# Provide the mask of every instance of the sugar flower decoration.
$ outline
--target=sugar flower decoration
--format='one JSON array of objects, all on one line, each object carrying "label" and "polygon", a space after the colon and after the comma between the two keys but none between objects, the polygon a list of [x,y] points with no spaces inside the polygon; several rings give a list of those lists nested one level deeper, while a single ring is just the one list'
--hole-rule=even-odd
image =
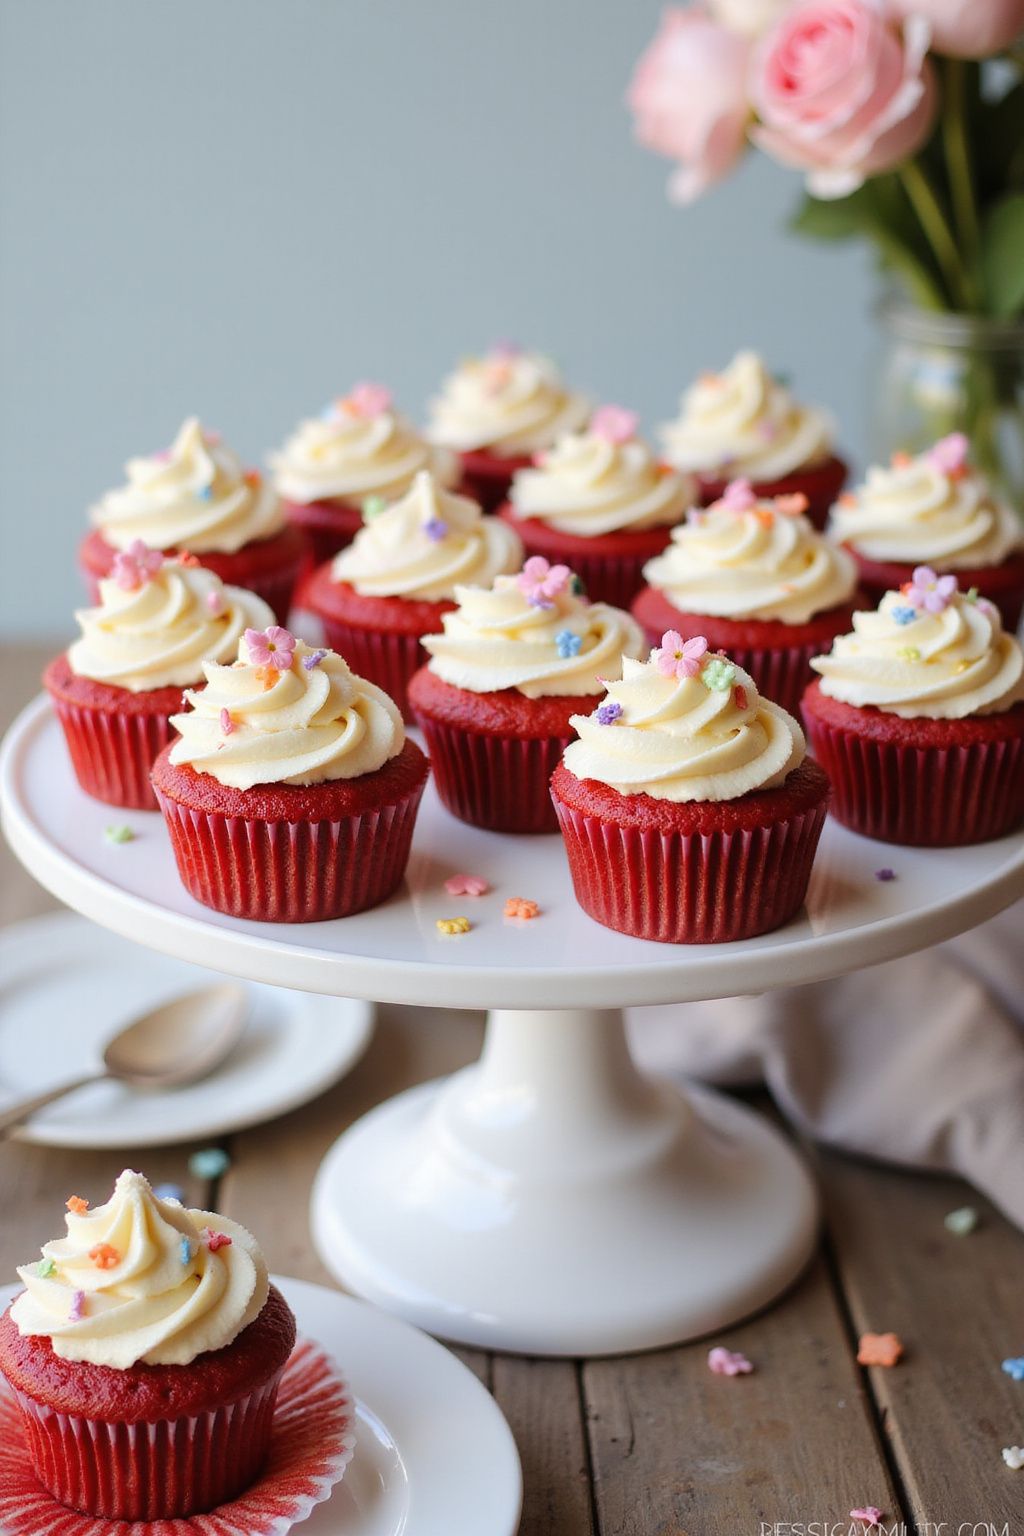
[{"label": "sugar flower decoration", "polygon": [[272,625],[265,631],[246,629],[244,637],[250,662],[257,666],[270,667],[282,673],[291,669],[296,643],[295,637],[286,629],[278,625]]},{"label": "sugar flower decoration", "polygon": [[303,658],[303,666],[307,671],[311,671],[317,668],[324,660],[328,653],[327,648],[322,648],[313,651]]},{"label": "sugar flower decoration", "polygon": [[379,495],[367,496],[363,501],[361,509],[363,520],[367,522],[371,521],[386,510],[388,503],[385,497]]},{"label": "sugar flower decoration", "polygon": [[744,1354],[721,1347],[715,1347],[709,1351],[708,1366],[712,1373],[731,1377],[751,1373],[754,1368],[752,1363]]},{"label": "sugar flower decoration", "polygon": [[391,406],[393,398],[392,393],[387,387],[380,384],[365,381],[357,384],[343,401],[342,406],[353,414],[366,418],[374,418],[386,412]]},{"label": "sugar flower decoration", "polygon": [[920,566],[914,569],[912,580],[904,590],[904,595],[910,605],[916,609],[935,614],[943,612],[952,600],[958,589],[957,577],[951,574],[940,576],[930,567]]},{"label": "sugar flower decoration", "polygon": [[517,584],[531,606],[546,609],[554,606],[554,599],[566,589],[573,576],[568,566],[561,564],[552,565],[542,556],[533,556],[527,560],[517,578]]},{"label": "sugar flower decoration", "polygon": [[757,499],[749,479],[744,477],[732,480],[727,485],[719,501],[718,505],[726,510],[739,512],[747,510],[756,504]]},{"label": "sugar flower decoration", "polygon": [[203,1227],[201,1234],[204,1243],[211,1253],[216,1253],[220,1248],[232,1245],[232,1239],[228,1234],[214,1231],[208,1227]]},{"label": "sugar flower decoration", "polygon": [[602,704],[597,710],[596,715],[597,720],[600,725],[612,725],[623,713],[622,705],[616,701],[609,701]]},{"label": "sugar flower decoration", "polygon": [[660,646],[652,650],[651,657],[661,675],[679,680],[696,677],[700,672],[703,659],[708,649],[708,640],[701,635],[685,641],[677,631],[668,631],[663,634]]},{"label": "sugar flower decoration", "polygon": [[709,660],[701,673],[701,680],[705,687],[712,691],[729,692],[735,680],[736,670],[735,665],[723,656],[714,656]]},{"label": "sugar flower decoration", "polygon": [[579,655],[582,647],[582,637],[567,629],[563,629],[556,634],[555,643],[559,657],[563,659],[570,659]]},{"label": "sugar flower decoration", "polygon": [[477,897],[484,895],[490,890],[489,883],[482,877],[466,874],[456,874],[445,880],[444,887],[447,893],[454,896],[458,895]]},{"label": "sugar flower decoration", "polygon": [[126,591],[135,590],[144,585],[159,571],[164,562],[163,552],[148,547],[143,540],[135,538],[126,549],[115,554],[111,570],[112,579],[119,588]]},{"label": "sugar flower decoration", "polygon": [[917,612],[913,607],[906,605],[901,605],[893,608],[892,613],[892,617],[897,624],[904,626],[915,621],[918,616]]},{"label": "sugar flower decoration", "polygon": [[955,478],[962,474],[966,466],[969,447],[968,439],[963,432],[955,432],[936,442],[928,453],[928,459],[935,468],[945,475]]},{"label": "sugar flower decoration", "polygon": [[632,439],[636,434],[639,419],[636,413],[621,406],[609,404],[601,407],[594,413],[590,423],[590,433],[613,445],[620,445]]},{"label": "sugar flower decoration", "polygon": [[437,517],[432,517],[423,524],[424,532],[429,540],[436,543],[441,542],[446,538],[448,531],[448,525],[444,520]]},{"label": "sugar flower decoration", "polygon": [[774,501],[775,509],[784,516],[791,517],[803,515],[807,510],[809,503],[807,496],[801,492],[775,496]]}]

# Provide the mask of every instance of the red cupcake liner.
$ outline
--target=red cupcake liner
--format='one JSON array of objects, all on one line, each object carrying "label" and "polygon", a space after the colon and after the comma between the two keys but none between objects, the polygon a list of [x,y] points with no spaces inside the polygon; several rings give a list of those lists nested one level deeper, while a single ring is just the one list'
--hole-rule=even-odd
[{"label": "red cupcake liner", "polygon": [[[472,732],[425,715],[417,715],[430,758],[434,779],[441,802],[456,818],[487,830],[510,833],[549,833],[559,830],[549,791],[549,780],[575,733],[554,737],[518,737],[491,732]],[[586,712],[592,700],[580,699],[581,712]]]},{"label": "red cupcake liner", "polygon": [[343,623],[320,612],[326,644],[344,658],[355,674],[381,687],[397,705],[406,721],[411,722],[413,718],[408,699],[408,686],[415,671],[429,659],[417,635],[392,631],[373,630]]},{"label": "red cupcake liner", "polygon": [[514,474],[533,465],[532,456],[503,457],[485,449],[461,451],[458,455],[461,467],[460,483],[454,488],[458,493],[477,501],[485,513],[494,513],[507,498]]},{"label": "red cupcake liner", "polygon": [[346,502],[318,501],[307,503],[285,501],[283,505],[288,521],[300,530],[307,543],[308,557],[306,570],[325,563],[350,544],[363,525],[362,507]]},{"label": "red cupcake liner", "polygon": [[537,518],[519,518],[509,503],[501,509],[501,517],[519,534],[527,557],[541,555],[553,563],[565,563],[584,583],[588,597],[627,610],[644,585],[643,567],[667,548],[671,538],[671,528],[666,526],[642,530],[618,530],[591,538],[566,534]]},{"label": "red cupcake liner", "polygon": [[313,922],[345,917],[382,903],[400,885],[408,860],[414,824],[426,777],[415,789],[393,803],[336,820],[262,820],[183,806],[157,789],[157,798],[167,826],[180,877],[192,896],[206,906],[235,917],[264,922]]},{"label": "red cupcake liner", "polygon": [[892,843],[932,847],[952,847],[984,842],[1007,834],[1024,820],[1024,733],[1016,737],[928,746],[863,734],[826,720],[805,703],[804,716],[811,752],[828,774],[834,792],[830,809],[835,818],[862,835]]},{"label": "red cupcake liner", "polygon": [[768,932],[787,922],[802,907],[826,812],[825,802],[765,826],[691,834],[622,825],[568,806],[553,789],[553,798],[577,899],[588,915],[609,928],[635,937],[664,943],[697,944],[732,942]]},{"label": "red cupcake liner", "polygon": [[[330,1358],[316,1344],[300,1339],[281,1376],[264,1455],[247,1489],[189,1517],[86,1515],[66,1506],[42,1484],[33,1467],[33,1426],[41,1413],[56,1421],[64,1418],[31,1402],[29,1416],[13,1396],[0,1389],[0,1529],[8,1536],[240,1536],[282,1536],[327,1498],[343,1476],[355,1446],[355,1411],[348,1389]],[[212,1414],[190,1420],[139,1426],[132,1445],[113,1448],[97,1421],[74,1420],[74,1428],[45,1422],[41,1432],[59,1460],[75,1458],[81,1486],[111,1485],[158,1495],[187,1479],[197,1460],[215,1479],[224,1475],[208,1454],[213,1442]]]},{"label": "red cupcake liner", "polygon": [[150,772],[158,755],[176,735],[166,713],[117,713],[80,706],[51,694],[54,709],[62,728],[76,776],[82,789],[95,799],[124,809],[155,810],[157,803],[150,781]]}]

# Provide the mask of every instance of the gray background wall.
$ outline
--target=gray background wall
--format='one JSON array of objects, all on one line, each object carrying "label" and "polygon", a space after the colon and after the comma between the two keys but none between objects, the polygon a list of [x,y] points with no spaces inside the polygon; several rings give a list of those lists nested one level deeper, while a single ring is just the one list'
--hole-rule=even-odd
[{"label": "gray background wall", "polygon": [[0,0],[0,483],[3,497],[2,634],[63,634],[81,597],[73,556],[88,502],[118,479],[124,458],[167,442],[183,415],[196,410],[256,462],[303,415],[365,375],[389,382],[413,415],[452,360],[503,335],[547,349],[579,384],[640,410],[648,424],[665,418],[691,375],[750,343],[841,417],[844,441],[856,452],[862,439],[871,273],[864,253],[807,246],[782,230],[798,181],[753,156],[734,181],[691,210],[671,209],[663,194],[667,165],[636,147],[622,99],[633,62],[655,28],[661,0],[182,0],[160,5],[130,0]]}]

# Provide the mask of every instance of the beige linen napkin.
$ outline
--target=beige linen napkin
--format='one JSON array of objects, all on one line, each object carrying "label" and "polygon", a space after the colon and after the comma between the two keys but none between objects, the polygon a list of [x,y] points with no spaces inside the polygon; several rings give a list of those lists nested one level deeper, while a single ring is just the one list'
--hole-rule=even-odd
[{"label": "beige linen napkin", "polygon": [[764,1080],[784,1114],[807,1135],[838,1148],[903,1165],[956,1172],[982,1190],[1016,1224],[1024,1229],[1024,901],[998,918],[947,945],[829,982],[752,997],[697,1004],[629,1010],[630,1034],[637,1061],[648,1070],[730,1083]]}]

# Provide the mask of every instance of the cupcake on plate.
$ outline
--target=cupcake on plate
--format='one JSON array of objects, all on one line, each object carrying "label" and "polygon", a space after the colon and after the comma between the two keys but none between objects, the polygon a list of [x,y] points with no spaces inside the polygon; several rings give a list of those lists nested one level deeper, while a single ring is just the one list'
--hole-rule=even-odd
[{"label": "cupcake on plate", "polygon": [[986,479],[970,462],[966,435],[955,432],[919,455],[895,454],[889,466],[871,467],[862,486],[840,497],[831,514],[830,533],[850,549],[859,566],[861,583],[873,603],[910,580],[915,566],[926,565],[939,572],[956,574],[963,590],[973,586],[1000,609],[1004,625],[1013,632],[1018,626],[1024,601],[1024,526],[1014,510],[995,495]]},{"label": "cupcake on plate", "polygon": [[266,1264],[254,1239],[243,1227],[216,1213],[187,1209],[176,1200],[158,1199],[143,1175],[126,1169],[118,1179],[110,1202],[93,1210],[75,1195],[67,1201],[67,1235],[43,1246],[41,1259],[17,1270],[25,1288],[0,1318],[0,1369],[22,1414],[29,1453],[37,1479],[61,1504],[90,1516],[129,1522],[171,1520],[208,1511],[240,1494],[256,1480],[266,1459],[280,1378],[296,1341],[295,1318],[268,1277]]},{"label": "cupcake on plate", "polygon": [[573,735],[572,717],[603,692],[604,680],[620,676],[623,655],[638,656],[643,648],[641,631],[627,613],[601,603],[588,603],[567,566],[552,566],[542,557],[531,557],[518,575],[499,575],[491,588],[457,587],[455,608],[443,616],[443,632],[423,640],[432,660],[412,678],[409,695],[413,713],[425,736],[440,799],[456,817],[494,831],[534,833],[558,830],[548,791],[550,776]]},{"label": "cupcake on plate", "polygon": [[248,590],[226,586],[192,557],[171,559],[137,541],[114,557],[111,574],[99,582],[100,605],[76,613],[82,636],[47,666],[43,679],[63,730],[76,776],[85,793],[109,804],[132,809],[157,809],[149,775],[156,757],[174,735],[169,719],[181,708],[183,688],[202,684],[204,661],[226,662],[234,658],[244,630],[273,624],[273,612],[263,600]]},{"label": "cupcake on plate", "polygon": [[712,653],[705,637],[668,632],[646,662],[625,659],[621,681],[609,683],[608,695],[595,712],[573,718],[579,737],[568,748],[552,779],[551,791],[579,904],[599,923],[635,937],[671,943],[714,943],[745,939],[781,926],[802,906],[830,792],[825,774],[806,754],[802,729],[791,714],[761,697],[752,678],[721,653]]},{"label": "cupcake on plate", "polygon": [[805,518],[806,498],[800,493],[767,500],[756,496],[748,480],[733,481],[720,499],[705,510],[695,509],[673,531],[669,548],[645,567],[646,585],[632,607],[651,645],[670,628],[688,639],[701,634],[753,677],[761,693],[795,714],[810,676],[810,659],[851,626],[857,568],[851,556],[819,534]]},{"label": "cupcake on plate", "polygon": [[314,564],[321,564],[350,543],[362,526],[363,503],[396,500],[408,492],[417,473],[429,468],[440,486],[454,486],[460,470],[453,452],[427,443],[393,405],[391,391],[379,384],[362,382],[326,407],[320,416],[302,422],[280,451],[269,457],[275,486],[283,501],[287,518],[307,536]]},{"label": "cupcake on plate", "polygon": [[638,417],[632,412],[611,404],[596,411],[587,429],[562,436],[553,448],[536,456],[534,467],[517,471],[502,517],[518,530],[527,552],[571,565],[594,598],[626,608],[641,586],[643,564],[666,547],[670,532],[696,498],[694,482],[657,462],[649,446],[637,434]]},{"label": "cupcake on plate", "polygon": [[257,470],[247,470],[216,433],[205,431],[195,417],[185,420],[171,448],[127,462],[127,484],[109,492],[89,511],[93,529],[80,546],[80,561],[94,599],[99,580],[110,573],[115,556],[139,539],[164,553],[189,552],[226,582],[255,592],[267,602],[279,619],[286,619],[305,550],[303,535],[287,524],[279,498]]},{"label": "cupcake on plate", "polygon": [[534,454],[551,446],[564,433],[579,429],[591,410],[586,397],[569,391],[553,361],[505,342],[494,347],[485,356],[466,358],[444,382],[440,393],[431,403],[427,436],[437,445],[455,451],[461,460],[463,488],[491,512],[506,499],[513,474],[531,463]]},{"label": "cupcake on plate", "polygon": [[382,903],[403,880],[414,823],[428,772],[426,756],[405,734],[399,710],[381,689],[352,673],[343,658],[326,649],[313,650],[277,625],[263,632],[247,629],[233,665],[205,664],[206,687],[186,692],[187,709],[170,720],[180,737],[156,759],[152,780],[183,884],[199,902],[233,916],[268,922],[304,922],[344,917]]},{"label": "cupcake on plate", "polygon": [[408,495],[383,508],[367,507],[365,525],[349,547],[315,572],[304,588],[304,603],[322,623],[327,642],[346,657],[356,671],[385,689],[408,719],[407,687],[414,671],[428,659],[420,643],[423,636],[440,631],[443,615],[454,606],[457,585],[489,585],[498,574],[516,571],[523,560],[520,538],[500,521],[482,517],[479,505],[466,497],[445,491],[428,471],[419,472]]},{"label": "cupcake on plate", "polygon": [[820,677],[804,694],[803,713],[812,748],[834,784],[833,814],[857,832],[891,842],[940,847],[982,842],[1008,833],[1024,819],[1024,656],[1017,641],[1004,631],[997,608],[986,599],[958,591],[957,578],[920,567],[901,591],[886,593],[877,611],[856,613],[852,633],[837,638],[830,653],[811,662]]},{"label": "cupcake on plate", "polygon": [[832,421],[823,410],[802,405],[752,351],[741,351],[722,373],[705,373],[683,394],[679,418],[663,427],[661,433],[665,460],[682,471],[696,475],[704,505],[720,499],[729,481],[747,478],[760,499],[802,492],[808,499],[807,515],[817,528],[824,528],[829,509],[846,480],[846,464],[834,453]]}]

